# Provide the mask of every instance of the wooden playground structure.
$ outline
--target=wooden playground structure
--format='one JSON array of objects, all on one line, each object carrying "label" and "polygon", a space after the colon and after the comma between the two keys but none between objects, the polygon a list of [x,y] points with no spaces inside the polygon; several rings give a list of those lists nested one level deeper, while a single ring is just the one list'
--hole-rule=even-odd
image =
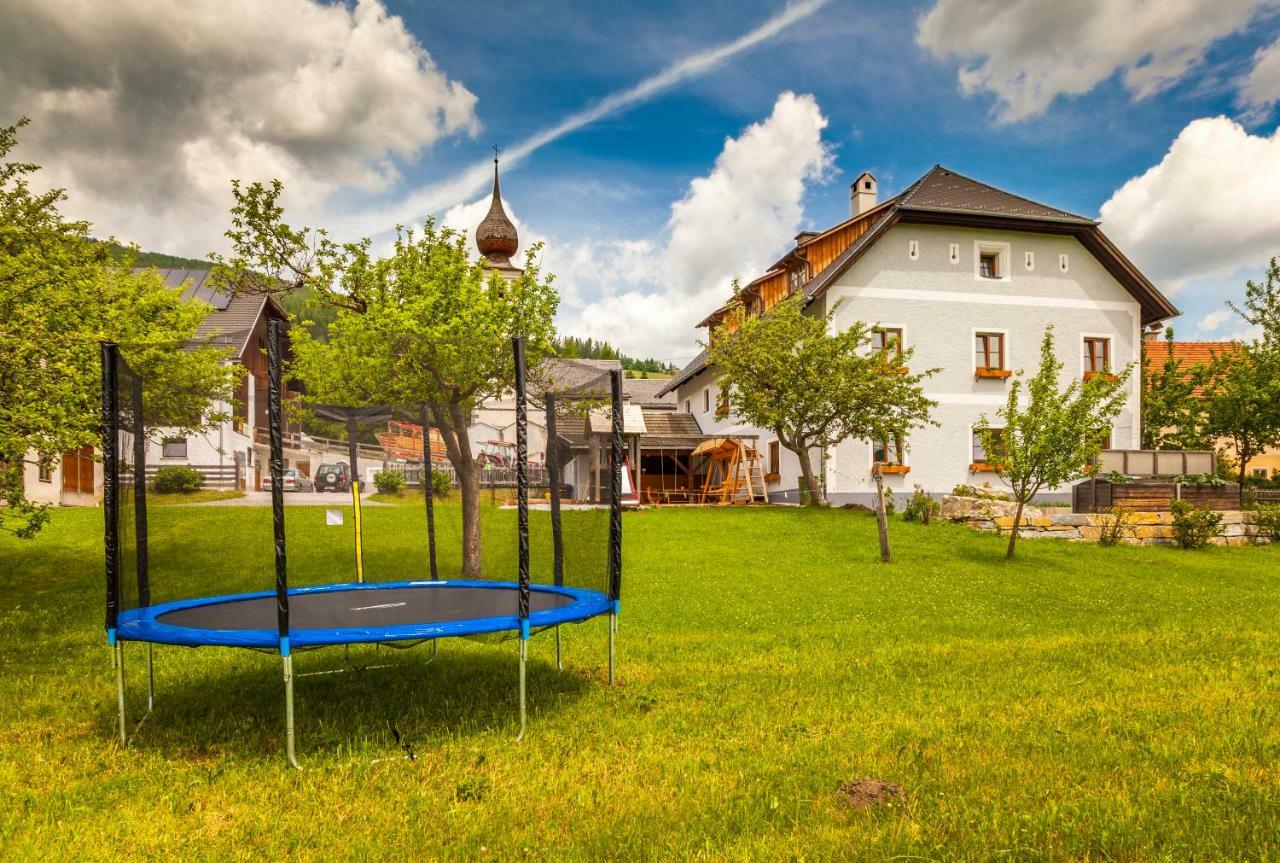
[{"label": "wooden playground structure", "polygon": [[[376,432],[375,437],[388,456],[414,462],[421,462],[423,450],[423,426],[412,423],[393,420],[389,420],[385,431]],[[437,430],[432,427],[431,432],[430,450],[432,462],[447,462],[447,452],[443,439]]]},{"label": "wooden playground structure", "polygon": [[663,448],[658,449],[664,467],[669,461],[677,470],[672,473],[663,472],[657,475],[650,470],[641,476],[642,499],[645,503],[661,505],[722,505],[759,503],[768,502],[762,460],[753,438],[729,437],[713,437],[702,441],[687,452],[687,457],[681,458],[684,453]]}]

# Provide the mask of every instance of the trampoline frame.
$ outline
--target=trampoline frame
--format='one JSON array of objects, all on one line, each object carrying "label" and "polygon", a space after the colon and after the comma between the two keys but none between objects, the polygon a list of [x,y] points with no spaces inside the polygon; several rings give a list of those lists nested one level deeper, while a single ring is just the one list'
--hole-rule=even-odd
[{"label": "trampoline frame", "polygon": [[[125,672],[125,641],[147,643],[147,711],[135,725],[134,732],[151,713],[155,702],[154,645],[230,646],[277,652],[281,656],[285,699],[286,758],[292,767],[301,769],[296,757],[293,650],[366,643],[400,646],[397,642],[432,642],[434,660],[439,638],[509,631],[519,633],[518,687],[520,728],[515,740],[522,740],[527,727],[527,675],[528,639],[539,630],[555,629],[557,669],[563,669],[560,625],[608,614],[608,685],[615,686],[617,616],[620,612],[622,553],[623,386],[621,369],[610,372],[612,410],[609,457],[611,478],[607,593],[564,586],[560,479],[563,467],[548,445],[553,549],[553,585],[530,584],[528,441],[525,348],[523,337],[514,337],[517,473],[518,580],[514,582],[439,580],[437,574],[428,407],[422,405],[425,511],[427,523],[430,580],[365,583],[359,528],[357,461],[352,462],[357,581],[353,583],[289,587],[284,513],[282,387],[282,321],[268,320],[268,410],[275,591],[195,598],[151,606],[147,546],[145,437],[142,426],[142,379],[134,376],[130,394],[133,410],[133,487],[135,498],[136,566],[139,608],[120,610],[121,551],[118,520],[120,499],[119,344],[105,342],[101,344],[106,598],[106,632],[116,677],[119,744],[129,746]],[[449,621],[370,628],[354,627],[290,630],[289,597],[323,592],[401,588],[446,589],[451,587],[514,590],[517,595],[517,614]],[[174,611],[224,602],[272,597],[276,596],[276,630],[203,630],[164,623],[157,618]],[[556,593],[573,599],[566,605],[530,612],[532,591]],[[545,393],[549,443],[555,439],[555,394]],[[194,637],[197,632],[217,632],[216,639]]]}]

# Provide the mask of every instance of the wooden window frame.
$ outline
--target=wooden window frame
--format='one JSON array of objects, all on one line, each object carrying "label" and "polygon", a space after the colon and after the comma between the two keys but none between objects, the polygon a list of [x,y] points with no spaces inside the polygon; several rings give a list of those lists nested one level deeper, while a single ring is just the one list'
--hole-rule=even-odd
[{"label": "wooden window frame", "polygon": [[[995,467],[988,459],[988,455],[985,451],[979,452],[982,447],[981,438],[976,428],[971,428],[971,462],[969,466],[970,472],[995,472]],[[990,432],[997,433],[1002,440],[1005,428],[992,428]]]},{"label": "wooden window frame", "polygon": [[704,414],[710,412],[710,388],[709,386],[703,390],[703,406],[702,411]]},{"label": "wooden window frame", "polygon": [[50,484],[53,482],[53,477],[54,467],[52,462],[47,462],[42,458],[38,464],[37,478],[39,482]]},{"label": "wooden window frame", "polygon": [[[904,474],[909,473],[910,467],[906,465],[905,435],[895,435],[890,439],[872,441],[871,452],[872,466],[873,470],[878,469],[881,474]],[[878,448],[885,456],[896,455],[896,460],[892,461],[877,458]]]},{"label": "wooden window frame", "polygon": [[[1001,280],[1001,275],[999,269],[1000,257],[997,252],[979,252],[979,274],[981,278],[992,280]],[[986,271],[986,264],[990,260],[990,272]]]},{"label": "wooden window frame", "polygon": [[[1082,375],[1085,380],[1089,380],[1096,376],[1104,375],[1113,380],[1114,376],[1111,371],[1112,365],[1112,357],[1111,353],[1112,339],[1108,336],[1096,336],[1084,335],[1082,339]],[[1102,369],[1097,368],[1094,363],[1095,355],[1094,345],[1101,343],[1103,347],[1102,356]]]},{"label": "wooden window frame", "polygon": [[718,393],[715,413],[716,419],[722,419],[728,417],[731,411],[729,396],[729,389],[725,386],[721,386]]},{"label": "wooden window frame", "polygon": [[774,440],[768,444],[768,472],[765,476],[766,482],[778,482],[780,479],[780,441]]},{"label": "wooden window frame", "polygon": [[[1007,369],[1008,361],[1007,333],[993,330],[974,330],[972,345],[974,360],[975,376],[982,378],[1008,378],[1012,373]],[[991,343],[993,339],[998,339],[998,350],[996,354],[996,364],[992,364],[992,354]],[[983,362],[979,362],[979,339],[982,345],[981,352]]]}]

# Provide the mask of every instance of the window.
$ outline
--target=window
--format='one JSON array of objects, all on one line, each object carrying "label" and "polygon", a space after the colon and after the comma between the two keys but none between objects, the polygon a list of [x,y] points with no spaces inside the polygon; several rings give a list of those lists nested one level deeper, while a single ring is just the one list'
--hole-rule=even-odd
[{"label": "window", "polygon": [[[972,435],[972,462],[971,469],[980,466],[986,467],[989,463],[988,454],[983,444],[983,437],[976,429]],[[993,444],[997,449],[1003,445],[1004,429],[992,428],[989,432]]]},{"label": "window", "polygon": [[1100,448],[1104,450],[1109,450],[1113,448],[1113,429],[1109,427],[1102,433],[1100,440]]},{"label": "window", "polygon": [[1011,244],[1002,242],[974,241],[974,252],[975,278],[981,280],[1008,281],[1011,269]]},{"label": "window", "polygon": [[984,252],[980,255],[979,264],[979,272],[982,278],[993,279],[999,279],[999,259],[997,254]]},{"label": "window", "polygon": [[162,444],[162,457],[167,458],[187,458],[187,440],[184,438],[164,438]]},{"label": "window", "polygon": [[873,442],[872,451],[873,463],[881,465],[891,465],[895,466],[904,464],[904,441],[902,435],[894,435],[890,439]]},{"label": "window", "polygon": [[808,264],[802,263],[788,271],[788,289],[790,293],[794,293],[802,289],[808,278]]},{"label": "window", "polygon": [[1105,337],[1085,337],[1083,341],[1084,361],[1084,370],[1086,378],[1099,374],[1109,373],[1111,365],[1110,348],[1110,339]]},{"label": "window", "polygon": [[903,349],[903,332],[901,328],[886,328],[878,327],[872,331],[872,345],[874,350],[883,356],[887,363],[891,358],[895,363],[901,360]]},{"label": "window", "polygon": [[975,334],[975,366],[978,371],[1000,371],[1005,369],[1005,337],[1003,333],[981,332]]},{"label": "window", "polygon": [[768,456],[768,473],[776,478],[780,473],[780,445],[779,441],[775,440],[769,443]]},{"label": "window", "polygon": [[710,389],[709,387],[703,390],[703,402],[702,411],[705,413],[710,411]]},{"label": "window", "polygon": [[688,414],[692,412],[691,409],[691,402],[688,398],[684,402],[684,412]]},{"label": "window", "polygon": [[51,460],[47,461],[42,457],[38,465],[38,481],[45,483],[51,483],[53,478],[53,465]]},{"label": "window", "polygon": [[729,390],[727,386],[720,386],[718,393],[717,400],[716,417],[721,418],[725,417],[730,413]]},{"label": "window", "polygon": [[1251,468],[1251,477],[1259,479],[1267,479],[1268,475],[1268,470],[1265,468]]}]

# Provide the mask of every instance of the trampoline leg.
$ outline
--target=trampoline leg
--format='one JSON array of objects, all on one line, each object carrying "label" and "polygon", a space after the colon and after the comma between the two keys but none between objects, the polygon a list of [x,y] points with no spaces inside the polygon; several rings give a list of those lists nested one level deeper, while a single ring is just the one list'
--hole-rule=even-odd
[{"label": "trampoline leg", "polygon": [[153,710],[154,702],[154,671],[153,644],[148,643],[147,648],[148,687],[147,698],[147,710],[148,714]]},{"label": "trampoline leg", "polygon": [[521,741],[525,733],[527,721],[527,694],[526,679],[527,639],[521,637],[519,651],[519,690],[520,712],[520,730],[516,740]]},{"label": "trampoline leg", "polygon": [[617,612],[610,614],[608,636],[608,674],[609,684],[611,687],[615,685],[615,635],[617,628]]},{"label": "trampoline leg", "polygon": [[555,628],[556,642],[556,659],[557,669],[562,672],[563,668],[561,634],[559,625]]},{"label": "trampoline leg", "polygon": [[283,657],[283,669],[285,688],[286,725],[286,751],[289,764],[296,769],[301,769],[296,759],[295,744],[293,675],[291,654]]},{"label": "trampoline leg", "polygon": [[124,662],[124,655],[123,642],[117,641],[114,648],[117,685],[118,717],[119,736],[122,748],[128,745],[126,721]]}]

